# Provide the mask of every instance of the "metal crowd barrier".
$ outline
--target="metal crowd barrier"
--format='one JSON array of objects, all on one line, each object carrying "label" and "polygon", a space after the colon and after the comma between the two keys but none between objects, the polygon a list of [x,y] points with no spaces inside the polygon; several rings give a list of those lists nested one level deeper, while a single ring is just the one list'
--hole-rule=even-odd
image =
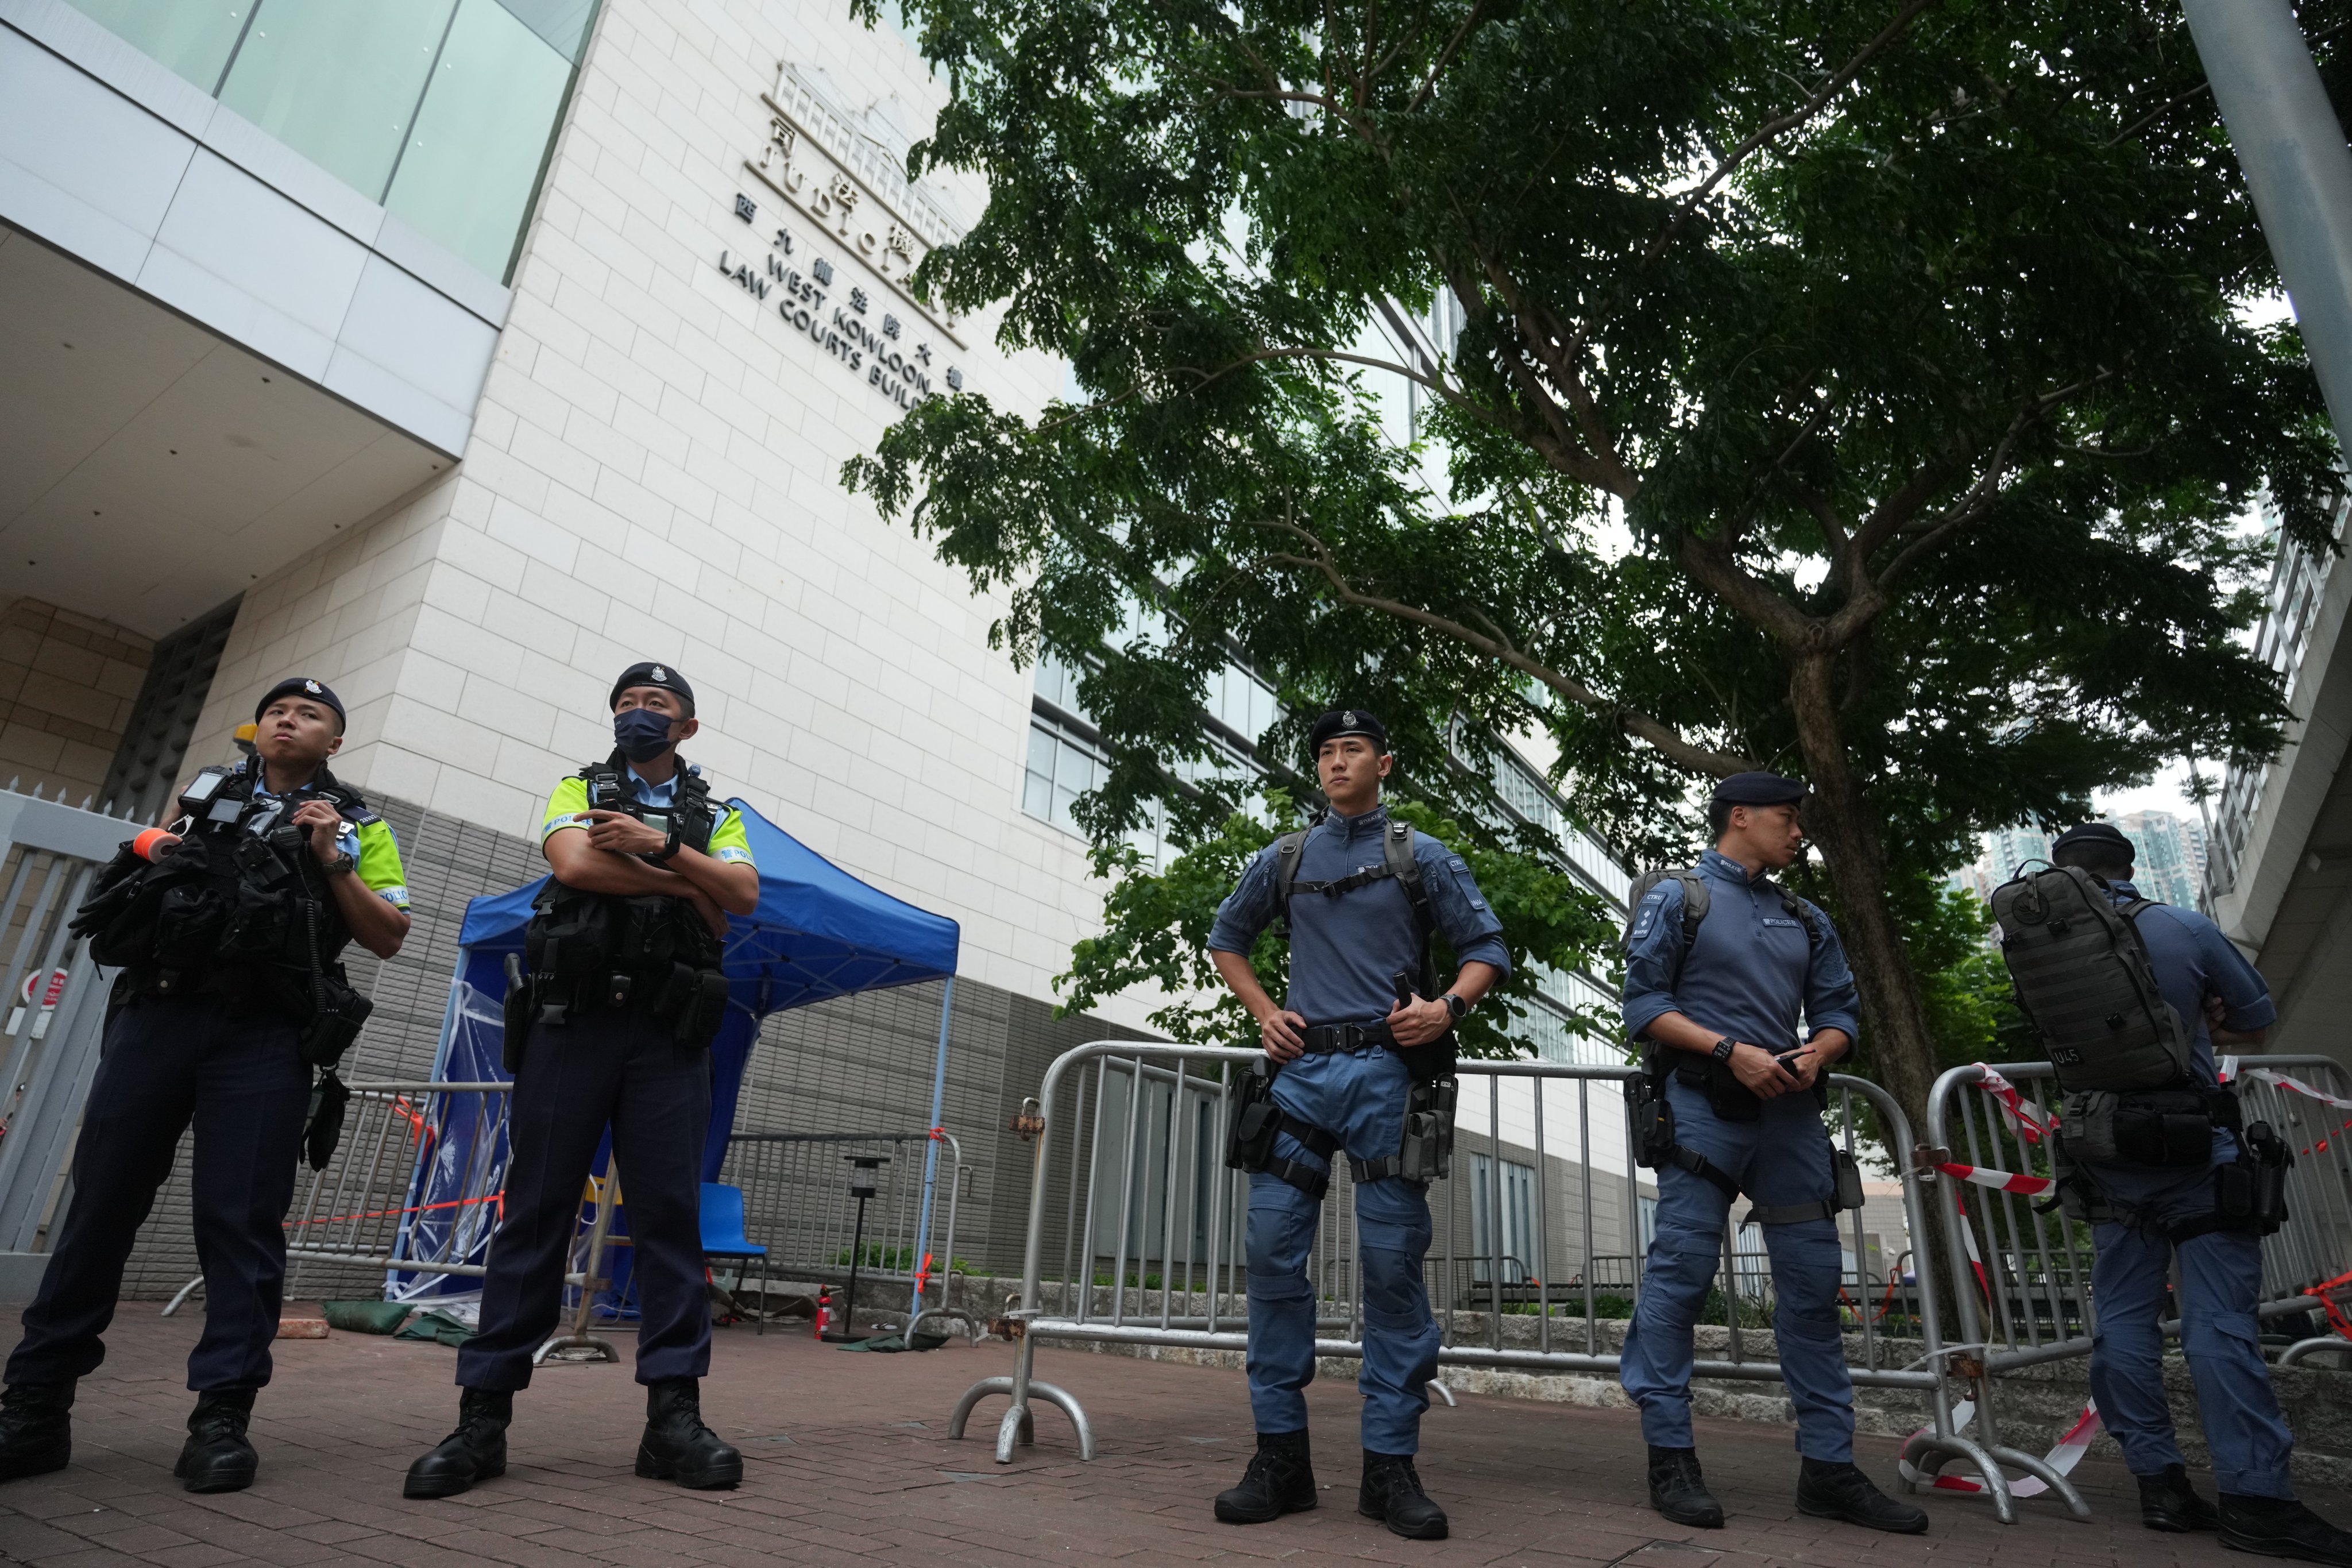
[{"label": "metal crowd barrier", "polygon": [[[1927,1145],[1916,1155],[1920,1176],[1938,1187],[1962,1343],[1948,1348],[1954,1370],[1975,1383],[1977,1418],[1988,1450],[2015,1464],[2024,1458],[1999,1445],[1993,1384],[2005,1372],[2091,1354],[2096,1324],[2091,1229],[2049,1205],[2056,1175],[2048,1129],[2055,1124],[2058,1097],[2053,1066],[2034,1062],[1960,1067],[1941,1074],[1930,1091]],[[2234,1077],[2245,1121],[2269,1121],[2295,1153],[2287,1179],[2288,1222],[2263,1246],[2263,1274],[2258,1316],[2264,1321],[2306,1317],[2319,1306],[2307,1289],[2352,1267],[2352,1155],[2340,1136],[2352,1122],[2352,1087],[2333,1059],[2312,1055],[2239,1058]],[[2323,1335],[2288,1347],[2283,1365],[2327,1348],[2352,1351],[2352,1342]],[[2269,1075],[2287,1076],[2325,1099],[2273,1081]],[[1974,1178],[1937,1171],[1937,1165],[1974,1168]],[[2163,1324],[2167,1336],[2180,1332],[2177,1316]]]},{"label": "metal crowd barrier", "polygon": [[[1102,1040],[1065,1052],[1048,1069],[1036,1100],[1034,1160],[1013,1375],[979,1381],[956,1404],[949,1429],[957,1437],[983,1397],[1009,1394],[994,1452],[1000,1464],[1034,1437],[1034,1402],[1055,1405],[1073,1421],[1082,1458],[1094,1458],[1093,1429],[1077,1397],[1034,1376],[1034,1347],[1042,1341],[1163,1346],[1231,1352],[1246,1350],[1245,1227],[1247,1177],[1223,1165],[1233,1075],[1259,1056],[1253,1050]],[[1442,1338],[1439,1364],[1550,1373],[1614,1373],[1621,1360],[1601,1323],[1629,1317],[1640,1287],[1640,1259],[1625,1251],[1641,1195],[1621,1094],[1634,1068],[1465,1059],[1458,1068],[1464,1102],[1484,1098],[1496,1139],[1458,1138],[1450,1181],[1431,1186],[1435,1237],[1426,1268]],[[1935,1467],[1957,1458],[1980,1470],[2005,1520],[2015,1515],[1996,1457],[2046,1474],[2038,1460],[1990,1451],[1956,1431],[1938,1364],[1943,1352],[1934,1292],[1908,1292],[1905,1322],[1885,1306],[1888,1280],[1870,1277],[1860,1213],[1844,1226],[1858,1271],[1849,1277],[1855,1383],[1927,1394],[1934,1423],[1906,1445],[1906,1458]],[[1337,1162],[1309,1271],[1318,1301],[1318,1356],[1360,1359],[1362,1312],[1351,1188],[1343,1161]],[[1727,1233],[1721,1306],[1728,1357],[1697,1361],[1698,1378],[1777,1382],[1780,1369],[1749,1342],[1767,1309]],[[1836,1074],[1831,1109],[1850,1150],[1866,1110],[1898,1148],[1910,1148],[1910,1128],[1898,1105],[1874,1084]],[[1528,1142],[1513,1143],[1502,1117],[1505,1080],[1527,1084]],[[1575,1176],[1559,1257],[1551,1245],[1555,1161]],[[1902,1181],[1906,1226],[1916,1247],[1927,1233],[1915,1174]],[[1617,1235],[1605,1237],[1596,1216],[1596,1186],[1618,1185]],[[1547,1126],[1565,1113],[1574,1131],[1556,1148]],[[1612,1172],[1594,1165],[1596,1142],[1619,1154]],[[1507,1336],[1504,1320],[1527,1317],[1536,1327]],[[1468,1247],[1457,1234],[1458,1210],[1470,1210]]]},{"label": "metal crowd barrier", "polygon": [[[488,1245],[500,1219],[508,1159],[504,1131],[512,1086],[508,1082],[352,1081],[342,1136],[326,1169],[311,1173],[286,1218],[289,1295],[299,1297],[310,1265],[339,1265],[350,1269],[479,1279],[485,1273]],[[425,1202],[420,1173],[428,1164],[442,1173],[441,1195]],[[203,1285],[201,1275],[182,1288],[162,1310],[169,1317]],[[579,1285],[586,1275],[575,1271],[566,1282]]]},{"label": "metal crowd barrier", "polygon": [[[976,1340],[982,1328],[968,1311],[949,1305],[963,1168],[959,1142],[940,1128],[935,1131],[810,1133],[755,1131],[731,1134],[719,1181],[743,1189],[747,1237],[768,1247],[766,1276],[839,1282],[856,1263],[861,1300],[869,1283],[905,1289],[909,1317],[903,1332],[910,1339],[924,1318],[958,1322]],[[860,1157],[883,1159],[863,1213],[849,1189],[850,1161]],[[941,1150],[933,1181],[924,1180],[929,1144]]]}]

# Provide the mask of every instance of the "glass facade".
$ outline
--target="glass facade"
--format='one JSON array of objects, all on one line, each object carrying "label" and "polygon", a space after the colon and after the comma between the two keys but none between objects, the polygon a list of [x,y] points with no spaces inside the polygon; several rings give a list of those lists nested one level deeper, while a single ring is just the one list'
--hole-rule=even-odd
[{"label": "glass facade", "polygon": [[85,13],[439,244],[500,282],[507,281],[595,10],[595,0],[71,0]]},{"label": "glass facade", "polygon": [[130,44],[209,94],[216,94],[226,66],[251,16],[253,5],[243,0],[72,0],[79,9]]},{"label": "glass facade", "polygon": [[449,25],[455,0],[406,0],[395,5],[354,4],[350,0],[260,0],[246,39],[230,66],[218,95],[225,105],[370,197],[382,200]]}]

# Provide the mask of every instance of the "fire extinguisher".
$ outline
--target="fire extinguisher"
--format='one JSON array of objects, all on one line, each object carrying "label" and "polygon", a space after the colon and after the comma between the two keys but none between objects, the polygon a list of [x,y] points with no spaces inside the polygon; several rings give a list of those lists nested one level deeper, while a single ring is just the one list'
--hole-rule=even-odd
[{"label": "fire extinguisher", "polygon": [[820,1340],[824,1338],[829,1325],[832,1310],[829,1288],[823,1288],[820,1292],[814,1321],[815,1337]]}]

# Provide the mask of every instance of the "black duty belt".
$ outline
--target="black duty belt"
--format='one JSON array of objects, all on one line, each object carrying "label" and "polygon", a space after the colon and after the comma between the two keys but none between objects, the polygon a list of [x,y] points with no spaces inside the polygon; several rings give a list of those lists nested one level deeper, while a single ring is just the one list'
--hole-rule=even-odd
[{"label": "black duty belt", "polygon": [[1393,1035],[1385,1020],[1368,1025],[1358,1024],[1309,1026],[1303,1031],[1304,1049],[1308,1054],[1351,1052],[1393,1043]]}]

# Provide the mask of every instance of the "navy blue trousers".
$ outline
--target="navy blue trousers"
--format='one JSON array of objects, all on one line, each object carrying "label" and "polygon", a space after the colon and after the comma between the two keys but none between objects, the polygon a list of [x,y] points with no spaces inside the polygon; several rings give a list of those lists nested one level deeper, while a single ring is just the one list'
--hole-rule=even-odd
[{"label": "navy blue trousers", "polygon": [[114,1314],[127,1258],[193,1118],[194,1128],[192,1197],[194,1241],[205,1285],[205,1328],[189,1361],[188,1387],[198,1392],[259,1387],[270,1381],[285,1269],[284,1218],[293,1195],[311,1076],[299,1057],[295,1026],[272,1017],[231,1017],[212,999],[135,1000],[110,1019],[72,1163],[72,1195],[38,1291],[23,1316],[24,1335],[5,1369],[7,1384],[53,1384],[87,1376],[104,1360],[102,1334]]},{"label": "navy blue trousers", "polygon": [[710,1111],[710,1055],[704,1047],[678,1047],[671,1021],[635,1013],[591,1012],[560,1025],[534,1023],[514,1085],[503,1220],[491,1245],[479,1332],[458,1352],[457,1383],[466,1387],[512,1391],[529,1386],[533,1352],[554,1331],[561,1316],[562,1289],[594,1155],[610,1124],[641,1311],[635,1374],[639,1383],[705,1376],[709,1364],[710,1326],[699,1218],[701,1169]]},{"label": "navy blue trousers", "polygon": [[[1718,1274],[1731,1202],[1713,1183],[1675,1165],[1659,1172],[1655,1234],[1621,1363],[1621,1384],[1640,1411],[1645,1441],[1654,1447],[1694,1447],[1689,1385],[1695,1363],[1695,1326]],[[1761,1226],[1778,1298],[1771,1327],[1795,1418],[1797,1448],[1802,1456],[1822,1461],[1852,1462],[1853,1425],[1851,1374],[1844,1362],[1838,1298],[1843,1265],[1836,1224],[1826,1217]],[[1817,1202],[1833,1196],[1832,1146],[1813,1095],[1799,1091],[1764,1101],[1756,1122],[1729,1122],[1716,1116],[1703,1092],[1671,1076],[1665,1088],[1679,1142],[1734,1176],[1755,1203],[1772,1208]]]},{"label": "navy blue trousers", "polygon": [[2099,1169],[2093,1174],[2109,1195],[2128,1194],[2135,1222],[2097,1225],[2093,1289],[2097,1315],[2089,1380],[2100,1412],[2134,1474],[2147,1478],[2182,1462],[2162,1377],[2161,1314],[2173,1266],[2179,1266],[2182,1349],[2193,1379],[2218,1489],[2224,1493],[2282,1499],[2294,1496],[2289,1475],[2292,1437],[2274,1395],[2261,1349],[2257,1315],[2262,1270],[2260,1241],[2247,1233],[2216,1231],[2173,1245],[2158,1229],[2211,1213],[2215,1178],[2210,1167],[2177,1173]]},{"label": "navy blue trousers", "polygon": [[[1429,1381],[1436,1375],[1440,1334],[1432,1314],[1422,1267],[1433,1236],[1425,1184],[1393,1178],[1354,1185],[1364,1312],[1364,1352],[1360,1376],[1361,1447],[1381,1454],[1415,1455]],[[1255,1429],[1263,1434],[1301,1431],[1308,1426],[1304,1389],[1314,1378],[1317,1302],[1307,1268],[1319,1225],[1321,1204],[1268,1172],[1251,1174],[1245,1238],[1249,1312],[1246,1367]],[[1307,1055],[1284,1066],[1273,1087],[1274,1101],[1292,1116],[1339,1137],[1346,1152],[1366,1160],[1393,1156],[1401,1145],[1411,1080],[1403,1058],[1379,1047],[1360,1052]],[[1276,1142],[1279,1155],[1312,1165],[1325,1163],[1285,1133]]]}]

